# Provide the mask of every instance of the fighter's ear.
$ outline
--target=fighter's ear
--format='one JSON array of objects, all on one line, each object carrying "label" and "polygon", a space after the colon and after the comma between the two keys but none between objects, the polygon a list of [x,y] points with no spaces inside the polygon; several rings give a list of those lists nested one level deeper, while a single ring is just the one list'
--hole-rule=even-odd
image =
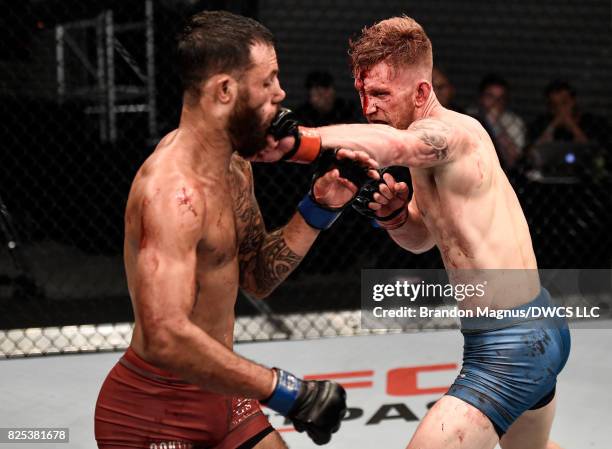
[{"label": "fighter's ear", "polygon": [[225,74],[220,74],[212,76],[207,85],[215,101],[225,105],[230,104],[234,101],[237,96],[238,90],[238,83],[231,75]]},{"label": "fighter's ear", "polygon": [[415,107],[421,107],[426,104],[432,90],[432,84],[425,80],[421,80],[417,86],[415,94]]}]

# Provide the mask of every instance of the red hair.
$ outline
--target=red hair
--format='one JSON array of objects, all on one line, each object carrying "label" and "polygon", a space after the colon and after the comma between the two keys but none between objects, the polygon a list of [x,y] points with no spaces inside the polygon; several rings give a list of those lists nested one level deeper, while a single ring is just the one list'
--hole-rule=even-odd
[{"label": "red hair", "polygon": [[422,66],[430,72],[433,64],[432,47],[431,42],[424,30],[414,19],[404,15],[400,17],[395,17],[381,21],[369,27],[364,27],[359,37],[355,40],[351,39],[349,43],[349,51],[351,68],[355,74],[368,69],[383,61],[396,68],[401,65],[416,66]]}]

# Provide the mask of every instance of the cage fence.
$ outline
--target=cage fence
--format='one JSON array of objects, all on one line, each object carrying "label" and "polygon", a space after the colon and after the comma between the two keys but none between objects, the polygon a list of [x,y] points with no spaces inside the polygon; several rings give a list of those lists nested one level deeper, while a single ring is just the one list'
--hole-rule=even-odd
[{"label": "cage fence", "polygon": [[[347,63],[347,42],[365,25],[392,15],[409,14],[423,24],[433,43],[435,60],[456,88],[455,101],[466,111],[478,104],[478,83],[486,74],[494,72],[505,78],[509,87],[508,107],[525,123],[525,142],[508,174],[526,214],[540,268],[610,268],[612,257],[611,144],[612,92],[612,43],[610,2],[597,0],[582,4],[569,1],[494,3],[481,0],[464,4],[443,0],[429,2],[348,0],[299,2],[279,0],[200,2],[138,0],[87,2],[64,0],[27,0],[7,3],[0,24],[0,112],[3,141],[0,169],[0,227],[4,248],[0,254],[0,358],[43,354],[119,350],[129,345],[133,317],[123,269],[123,214],[131,180],[158,140],[178,123],[182,97],[174,57],[175,36],[185,17],[198,10],[223,8],[257,18],[276,34],[282,85],[287,92],[286,105],[297,108],[308,97],[303,80],[312,69],[331,72],[338,96],[344,98],[359,118],[360,110]],[[405,252],[349,208],[331,230],[322,234],[299,268],[268,298],[266,308],[240,294],[236,307],[235,341],[355,335],[370,332],[360,326],[360,270],[364,268],[442,268],[442,262],[435,249],[419,256]],[[285,164],[255,164],[256,197],[269,230],[286,224],[309,185],[310,167]],[[547,103],[542,91],[550,81],[563,77],[574,88],[589,142],[576,143],[569,138],[537,149],[531,125],[546,116]],[[425,321],[411,330],[428,329]]]}]

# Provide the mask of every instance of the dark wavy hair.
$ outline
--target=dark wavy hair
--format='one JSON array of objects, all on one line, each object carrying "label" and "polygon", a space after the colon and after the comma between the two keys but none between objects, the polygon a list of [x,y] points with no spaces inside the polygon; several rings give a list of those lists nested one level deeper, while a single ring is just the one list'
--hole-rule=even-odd
[{"label": "dark wavy hair", "polygon": [[238,76],[251,66],[250,51],[251,46],[257,43],[274,45],[274,39],[272,33],[264,26],[253,19],[223,11],[205,11],[192,16],[186,23],[184,28],[177,38],[178,43],[177,48],[179,70],[184,90],[197,93],[201,82],[216,74],[223,73],[230,73]]}]

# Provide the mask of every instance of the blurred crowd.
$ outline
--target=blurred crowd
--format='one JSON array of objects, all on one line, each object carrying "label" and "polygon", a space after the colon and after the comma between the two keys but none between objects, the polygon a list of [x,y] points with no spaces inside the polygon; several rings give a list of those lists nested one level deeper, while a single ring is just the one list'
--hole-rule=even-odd
[{"label": "blurred crowd", "polygon": [[[494,143],[501,165],[514,182],[519,176],[538,181],[547,179],[560,181],[577,178],[586,170],[594,179],[607,176],[612,152],[612,130],[606,119],[581,108],[574,88],[568,81],[554,80],[548,83],[543,91],[541,113],[529,123],[511,108],[511,87],[506,79],[495,73],[485,75],[479,83],[477,94],[472,104],[464,106],[456,103],[455,96],[456,90],[448,74],[439,67],[434,67],[432,79],[433,88],[440,103],[446,108],[473,116],[483,125]],[[307,100],[297,107],[295,112],[303,124],[309,126],[319,126],[360,121],[355,105],[337,95],[332,75],[324,71],[314,71],[309,73],[305,81]]]}]

